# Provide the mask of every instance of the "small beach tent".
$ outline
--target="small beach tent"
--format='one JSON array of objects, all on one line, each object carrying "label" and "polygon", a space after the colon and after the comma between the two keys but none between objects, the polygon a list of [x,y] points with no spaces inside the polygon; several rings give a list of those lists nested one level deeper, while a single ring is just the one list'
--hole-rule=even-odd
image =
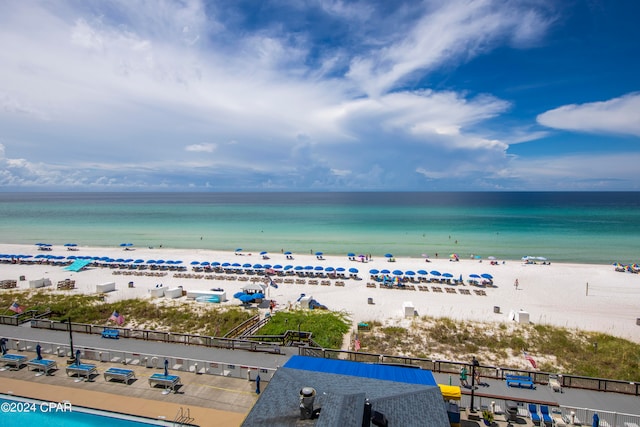
[{"label": "small beach tent", "polygon": [[242,290],[244,293],[251,294],[259,292],[264,293],[265,289],[266,289],[265,285],[264,285],[260,283],[251,283],[242,287]]},{"label": "small beach tent", "polygon": [[76,259],[73,263],[65,267],[64,266],[64,270],[75,272],[77,272],[81,271],[85,267],[93,262],[93,260],[81,259]]}]

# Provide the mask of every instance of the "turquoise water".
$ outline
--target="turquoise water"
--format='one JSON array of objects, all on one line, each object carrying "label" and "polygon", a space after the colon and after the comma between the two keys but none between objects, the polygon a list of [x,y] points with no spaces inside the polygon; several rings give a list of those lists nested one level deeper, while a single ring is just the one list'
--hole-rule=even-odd
[{"label": "turquoise water", "polygon": [[0,399],[0,405],[2,409],[0,417],[3,426],[33,426],[40,425],[50,427],[92,427],[102,425],[113,427],[136,427],[169,425],[165,423],[141,422],[104,415],[98,415],[94,413],[80,412],[79,408],[74,409],[73,406],[49,406],[49,402],[45,402],[28,399]]},{"label": "turquoise water", "polygon": [[80,245],[113,247],[127,241],[140,246],[234,250],[238,247],[250,252],[289,250],[295,253],[321,251],[327,254],[366,253],[379,256],[390,252],[397,256],[419,257],[423,254],[445,256],[454,252],[465,258],[472,254],[508,259],[518,259],[525,255],[546,257],[556,261],[595,263],[638,262],[640,229],[640,192],[602,193],[496,193],[0,193],[0,234],[3,243],[76,243]]}]

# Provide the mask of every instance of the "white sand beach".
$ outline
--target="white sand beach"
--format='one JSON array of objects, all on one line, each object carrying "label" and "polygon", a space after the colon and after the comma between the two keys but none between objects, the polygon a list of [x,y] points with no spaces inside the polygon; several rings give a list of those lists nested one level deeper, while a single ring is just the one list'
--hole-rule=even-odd
[{"label": "white sand beach", "polygon": [[[136,248],[126,251],[122,248],[79,247],[73,253],[62,246],[54,246],[45,254],[63,256],[94,256],[118,258],[181,260],[188,273],[192,272],[191,262],[265,263],[287,265],[357,268],[360,280],[344,279],[344,286],[336,286],[336,280],[331,278],[330,285],[312,284],[281,283],[277,288],[267,288],[267,297],[277,301],[276,310],[288,309],[304,293],[332,310],[346,311],[354,322],[404,318],[404,302],[410,302],[418,315],[443,316],[460,319],[496,322],[509,322],[509,312],[522,310],[528,313],[531,322],[602,332],[640,342],[640,326],[636,323],[640,315],[640,275],[615,271],[612,265],[576,264],[526,264],[518,260],[499,260],[496,266],[486,260],[460,259],[459,263],[446,259],[398,258],[391,262],[381,254],[366,262],[349,260],[347,256],[324,255],[323,261],[310,254],[293,254],[293,261],[280,253],[268,253],[270,260],[264,260],[260,254],[246,251],[241,254],[211,250],[187,250],[164,248]],[[48,277],[53,284],[49,292],[71,292],[96,293],[96,284],[116,282],[116,290],[106,294],[107,301],[113,302],[131,298],[151,298],[150,291],[161,284],[166,288],[181,287],[185,290],[208,290],[212,288],[224,288],[228,300],[221,305],[240,305],[233,295],[251,281],[185,278],[171,270],[164,276],[114,274],[115,269],[92,267],[79,272],[69,272],[61,267],[44,264],[0,264],[0,280],[18,280],[18,290],[29,289],[29,281]],[[370,269],[412,271],[425,270],[451,273],[455,279],[462,275],[466,283],[470,274],[492,274],[494,286],[481,289],[470,285],[425,284],[430,291],[389,289],[367,287]],[[41,254],[34,245],[16,245],[0,244],[0,254]],[[71,291],[56,291],[56,283],[66,279],[76,280],[76,289]],[[433,287],[440,287],[443,292],[434,292]],[[477,295],[476,290],[484,291],[485,295]],[[132,280],[134,288],[127,286]],[[518,289],[513,285],[518,279]]]}]

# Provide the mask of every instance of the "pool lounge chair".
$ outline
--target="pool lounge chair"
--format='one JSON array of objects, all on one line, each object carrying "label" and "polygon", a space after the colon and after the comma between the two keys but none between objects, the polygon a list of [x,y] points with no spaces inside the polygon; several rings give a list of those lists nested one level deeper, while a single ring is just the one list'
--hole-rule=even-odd
[{"label": "pool lounge chair", "polygon": [[545,426],[549,426],[550,427],[553,425],[553,421],[551,416],[550,414],[549,407],[546,405],[540,405],[540,415],[542,416],[542,420]]},{"label": "pool lounge chair", "polygon": [[34,370],[41,371],[46,375],[50,375],[51,371],[56,370],[57,368],[57,364],[55,360],[47,359],[33,359],[27,362],[28,369],[31,368]]},{"label": "pool lounge chair", "polygon": [[152,388],[158,385],[164,386],[166,389],[170,389],[176,392],[176,388],[180,383],[180,377],[176,375],[166,375],[158,373],[152,375],[149,379],[149,384]]},{"label": "pool lounge chair", "polygon": [[96,365],[90,364],[72,364],[66,367],[66,372],[68,376],[85,377],[86,381],[90,380],[92,375],[98,375]]},{"label": "pool lounge chair", "polygon": [[14,370],[18,370],[26,363],[27,357],[23,355],[9,354],[5,354],[0,357],[0,362],[4,363],[4,366],[10,366],[10,369]]},{"label": "pool lounge chair", "polygon": [[541,421],[540,415],[538,414],[537,410],[537,406],[534,404],[529,404],[528,407],[529,417],[532,421],[532,422],[535,426],[539,426]]},{"label": "pool lounge chair", "polygon": [[134,371],[129,369],[125,369],[119,368],[111,367],[105,371],[104,374],[105,381],[115,380],[125,382],[128,386],[131,379],[136,379]]}]

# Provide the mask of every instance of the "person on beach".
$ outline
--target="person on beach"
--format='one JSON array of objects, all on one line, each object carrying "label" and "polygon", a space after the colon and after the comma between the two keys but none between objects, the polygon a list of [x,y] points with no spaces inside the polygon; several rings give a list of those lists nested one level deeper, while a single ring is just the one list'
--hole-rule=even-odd
[{"label": "person on beach", "polygon": [[516,290],[518,290],[519,284],[519,282],[517,278],[516,277],[514,284]]}]

